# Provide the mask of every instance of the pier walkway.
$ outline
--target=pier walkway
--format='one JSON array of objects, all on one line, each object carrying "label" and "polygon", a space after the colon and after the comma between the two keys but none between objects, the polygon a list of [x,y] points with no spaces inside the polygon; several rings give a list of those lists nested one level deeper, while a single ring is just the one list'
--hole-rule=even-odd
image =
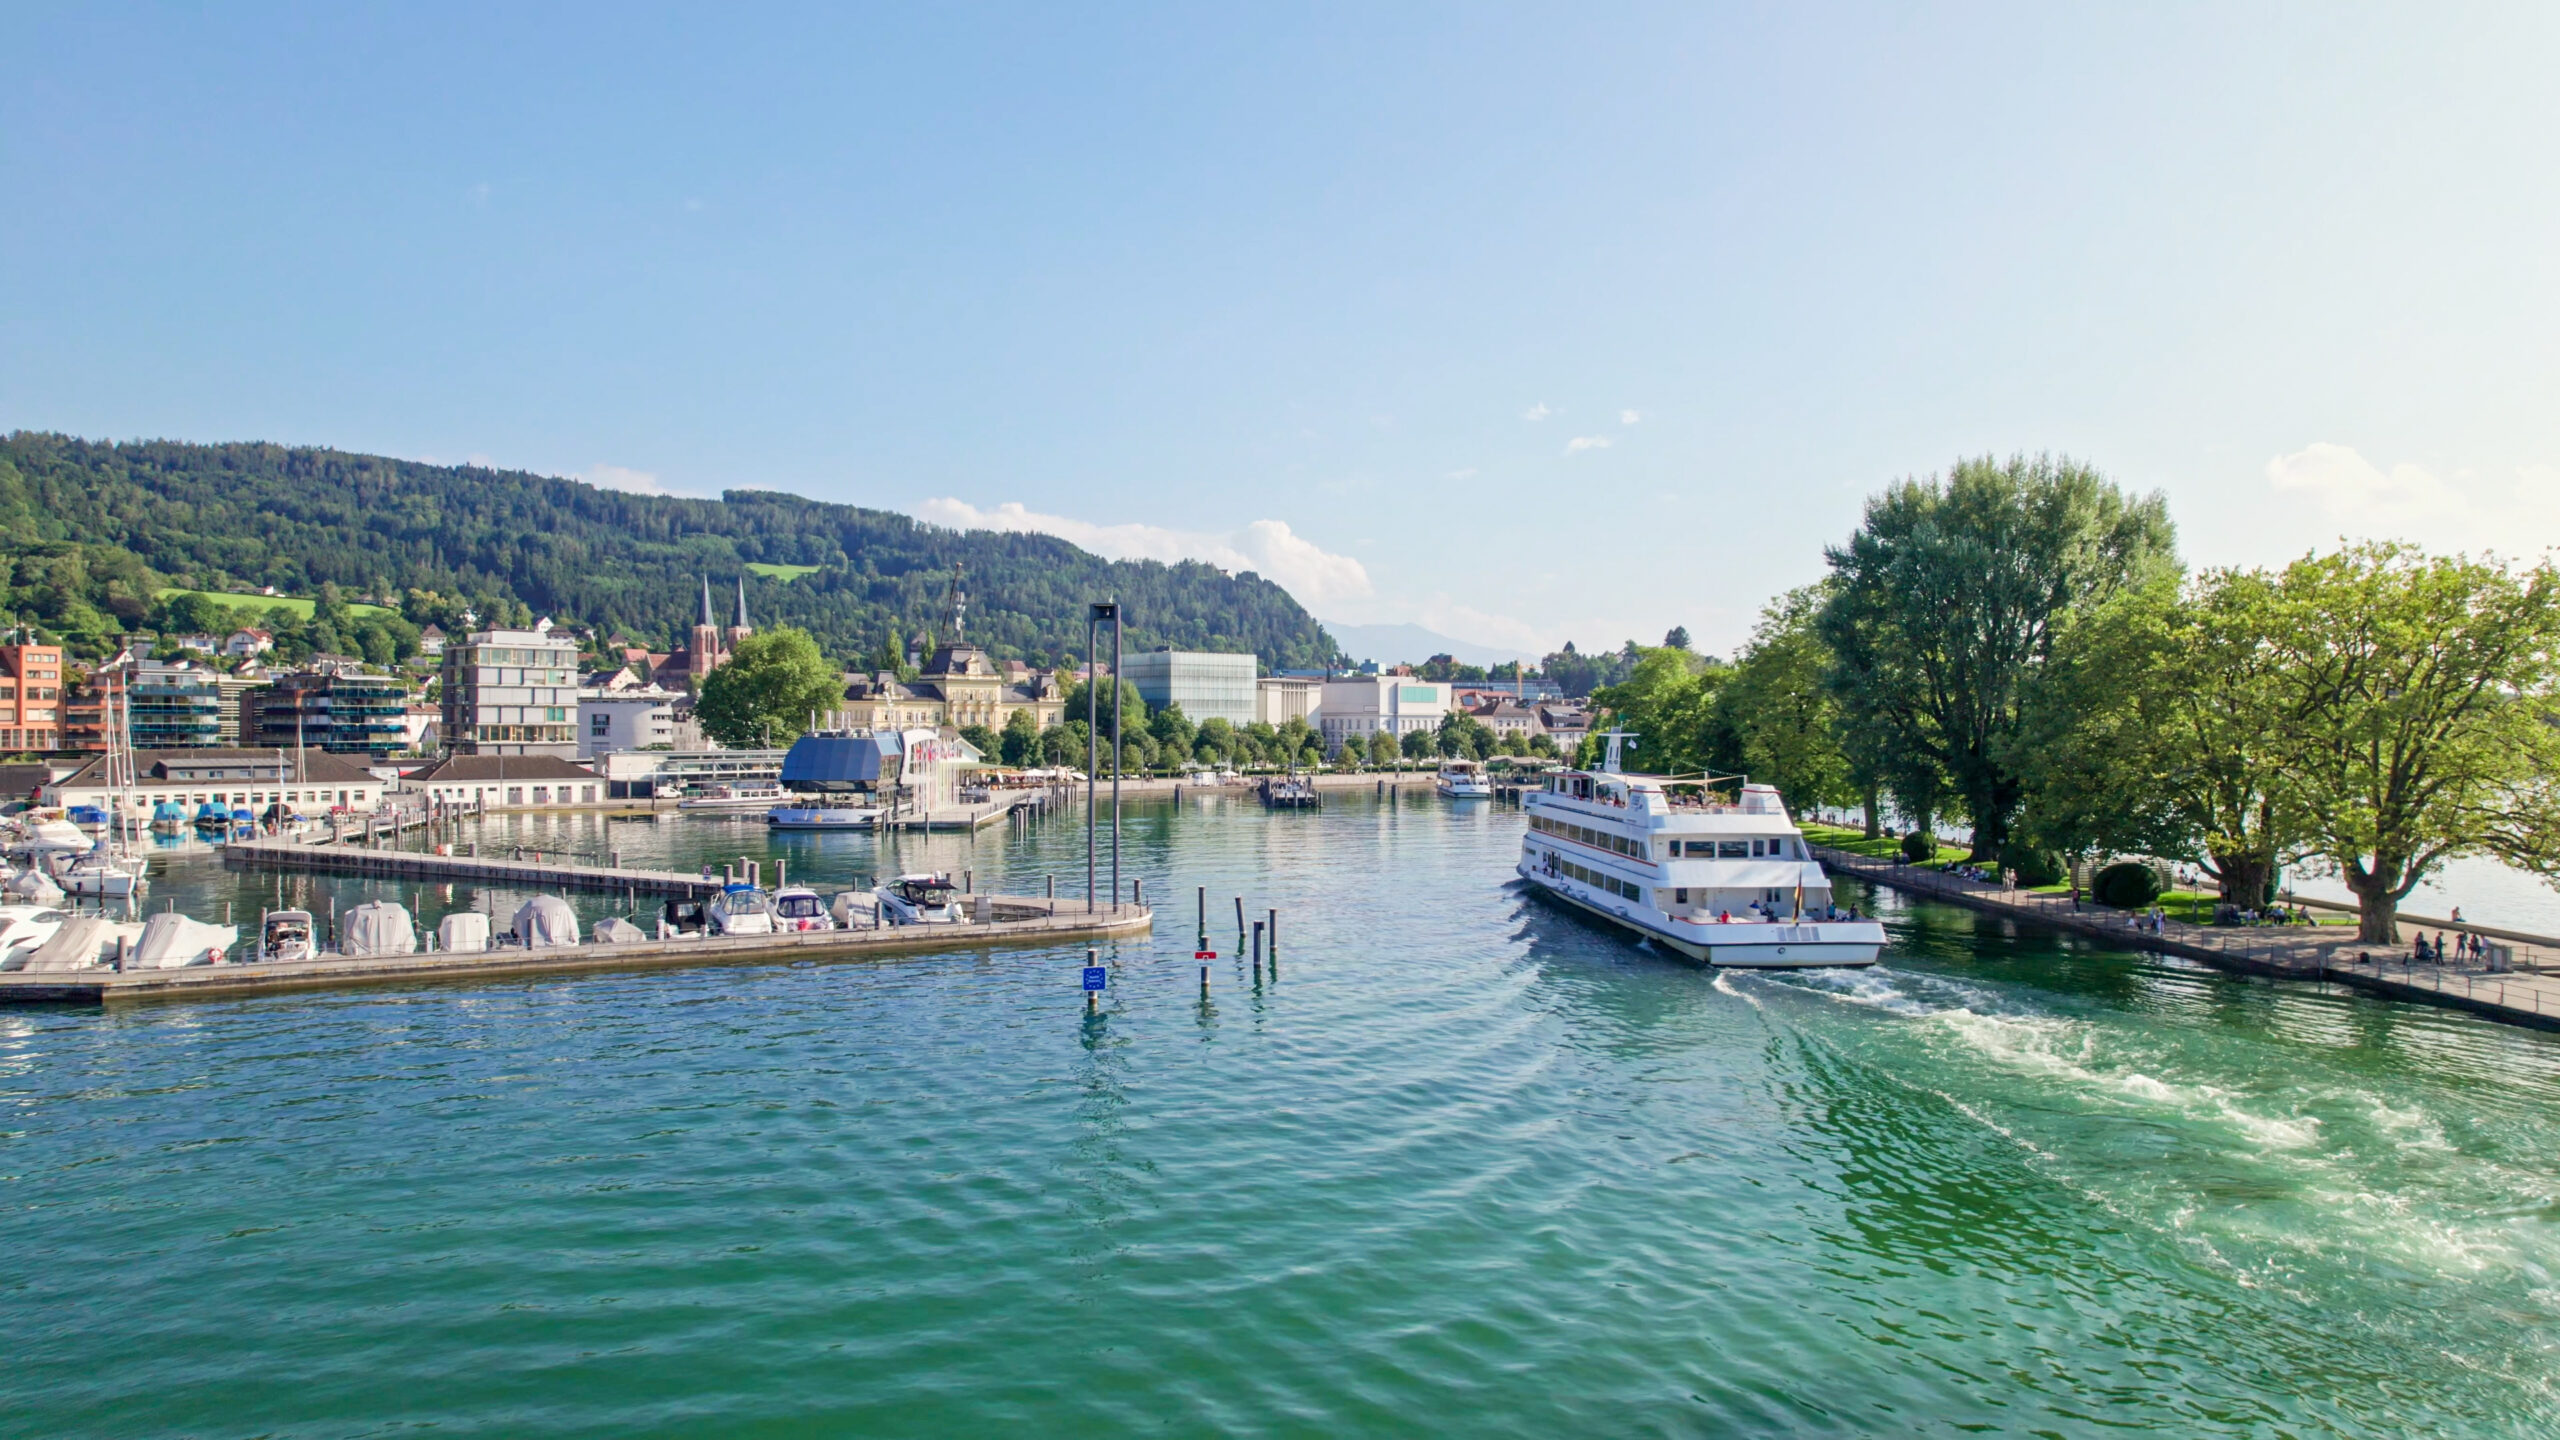
[{"label": "pier walkway", "polygon": [[221,847],[226,865],[321,872],[428,882],[464,881],[537,890],[577,889],[700,898],[718,892],[722,880],[686,873],[581,864],[555,858],[517,859],[508,856],[450,855],[423,851],[373,849],[275,839],[230,842]]},{"label": "pier walkway", "polygon": [[[2159,932],[2134,926],[2135,913],[2097,907],[2077,908],[2067,894],[2014,890],[1917,865],[1905,865],[1809,843],[1812,853],[1831,871],[2008,918],[2087,935],[2116,945],[2191,958],[2225,969],[2266,976],[2342,984],[2382,995],[2467,1010],[2514,1024],[2560,1031],[2560,951],[2524,942],[2513,945],[2514,965],[2506,971],[2413,963],[2336,927],[2280,926],[2234,928],[2198,926],[2170,918]],[[2439,928],[2412,918],[2412,928]]]},{"label": "pier walkway", "polygon": [[1144,932],[1152,927],[1153,911],[1140,904],[1107,905],[1088,913],[1082,901],[980,894],[970,922],[748,936],[603,943],[367,957],[328,954],[309,961],[211,965],[171,969],[0,974],[0,1004],[86,1003],[262,993],[370,984],[514,978],[549,973],[849,959],[943,949],[1060,943]]}]

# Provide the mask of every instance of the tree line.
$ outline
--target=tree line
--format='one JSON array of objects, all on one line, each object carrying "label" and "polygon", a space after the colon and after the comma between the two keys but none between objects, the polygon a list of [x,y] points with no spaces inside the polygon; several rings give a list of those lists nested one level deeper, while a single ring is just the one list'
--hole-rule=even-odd
[{"label": "tree line", "polygon": [[[663,650],[682,644],[699,610],[699,576],[713,576],[727,623],[727,583],[746,571],[754,620],[806,629],[832,657],[848,663],[940,630],[954,576],[965,570],[969,638],[999,657],[1058,664],[1082,648],[1085,603],[1114,595],[1127,606],[1131,646],[1254,652],[1269,669],[1322,667],[1341,658],[1324,629],[1276,583],[1198,563],[1109,562],[1047,535],[948,531],[898,514],[756,490],[730,490],[719,500],[630,494],[524,473],[265,444],[102,443],[22,430],[0,438],[0,570],[12,615],[40,624],[84,653],[111,652],[120,635],[160,625],[153,609],[163,588],[316,596],[324,585],[398,609],[413,628],[433,621],[452,631],[466,608],[488,622],[524,624],[543,614]],[[817,567],[784,581],[747,571],[756,565]],[[361,647],[361,624],[334,632],[341,646]]]},{"label": "tree line", "polygon": [[1892,486],[1869,501],[1857,531],[1825,552],[1826,577],[1772,602],[1731,664],[1668,646],[1642,650],[1626,678],[1593,694],[1604,718],[1634,732],[1645,770],[1741,772],[1776,785],[1795,809],[1859,806],[1872,834],[1888,810],[1917,831],[1969,827],[1973,859],[2045,884],[2076,858],[2138,854],[2198,865],[2236,906],[2263,905],[2288,866],[2336,874],[2357,898],[2363,940],[2396,944],[2399,902],[2450,859],[2486,855],[2545,875],[2560,874],[2560,574],[2549,564],[2433,554],[2399,543],[2348,545],[2273,568],[2186,569],[2160,495],[2130,496],[2090,467],[2056,457],[1981,458]]}]

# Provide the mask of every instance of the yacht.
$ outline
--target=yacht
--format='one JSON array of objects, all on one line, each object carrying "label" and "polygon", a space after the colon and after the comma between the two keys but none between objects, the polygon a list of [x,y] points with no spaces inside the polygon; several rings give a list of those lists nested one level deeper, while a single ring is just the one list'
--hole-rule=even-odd
[{"label": "yacht", "polygon": [[779,829],[804,830],[865,830],[875,828],[882,812],[875,806],[788,804],[772,807],[766,814],[767,825]]},{"label": "yacht", "polygon": [[776,920],[770,900],[762,889],[750,884],[732,882],[712,898],[706,908],[706,920],[713,935],[769,935],[776,931]]},{"label": "yacht", "polygon": [[732,783],[716,785],[701,795],[680,799],[677,808],[681,811],[729,811],[771,807],[787,797],[780,785],[775,783]]},{"label": "yacht", "polygon": [[49,866],[52,877],[64,890],[73,895],[132,900],[146,893],[149,888],[141,858],[120,859],[109,854],[102,842],[91,854],[75,857],[58,854]]},{"label": "yacht", "polygon": [[815,889],[793,885],[779,890],[771,897],[776,929],[786,932],[823,931],[839,928],[825,900]]},{"label": "yacht", "polygon": [[1812,857],[1774,787],[1743,782],[1730,800],[1718,792],[1742,777],[1663,777],[1623,773],[1618,764],[1623,734],[1611,733],[1602,769],[1553,771],[1542,789],[1523,796],[1528,826],[1516,871],[1539,892],[1694,960],[1721,967],[1788,968],[1859,966],[1874,964],[1885,941],[1881,923],[1837,910],[1826,873]]},{"label": "yacht", "polygon": [[1479,762],[1467,759],[1448,759],[1439,766],[1435,782],[1437,793],[1444,798],[1459,799],[1493,798],[1493,791]]},{"label": "yacht", "polygon": [[955,888],[947,877],[930,874],[903,875],[876,888],[878,906],[891,924],[958,923],[963,919]]}]

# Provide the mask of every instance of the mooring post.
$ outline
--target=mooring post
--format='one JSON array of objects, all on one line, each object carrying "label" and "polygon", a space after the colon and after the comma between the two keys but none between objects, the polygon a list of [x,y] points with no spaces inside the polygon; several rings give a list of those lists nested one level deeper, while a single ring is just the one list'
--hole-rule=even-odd
[{"label": "mooring post", "polygon": [[1196,951],[1206,952],[1208,948],[1205,930],[1205,885],[1198,887],[1198,942],[1195,947]]},{"label": "mooring post", "polygon": [[[1085,1009],[1089,1016],[1098,1012],[1098,992],[1088,988],[1085,992]],[[1098,964],[1098,949],[1088,948],[1086,965],[1089,970]]]},{"label": "mooring post", "polygon": [[1277,911],[1275,907],[1268,911],[1268,933],[1271,967],[1275,977],[1278,968]]},{"label": "mooring post", "polygon": [[1134,905],[1143,906],[1143,877],[1132,877],[1132,900]]},{"label": "mooring post", "polygon": [[1253,971],[1258,980],[1262,974],[1263,928],[1262,922],[1254,922],[1252,926],[1251,946]]},{"label": "mooring post", "polygon": [[1240,951],[1244,947],[1246,938],[1246,923],[1240,894],[1235,899],[1235,903],[1239,933],[1238,947]]}]

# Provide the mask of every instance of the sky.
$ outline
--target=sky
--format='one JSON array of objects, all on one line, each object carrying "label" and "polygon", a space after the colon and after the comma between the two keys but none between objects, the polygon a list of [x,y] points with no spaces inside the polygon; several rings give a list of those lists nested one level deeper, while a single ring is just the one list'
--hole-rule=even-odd
[{"label": "sky", "polygon": [[2058,451],[2168,499],[2191,564],[2271,564],[2353,536],[2529,556],[2560,539],[2560,7],[2294,5],[790,7],[17,5],[1,9],[0,425],[120,439],[263,440],[516,467],[642,490],[779,489],[962,525],[1045,529],[1114,556],[1196,557],[1275,578],[1319,616],[1529,650],[1657,641],[1672,625],[1729,654],[1769,597],[1816,578],[1874,490],[1974,455]]}]

